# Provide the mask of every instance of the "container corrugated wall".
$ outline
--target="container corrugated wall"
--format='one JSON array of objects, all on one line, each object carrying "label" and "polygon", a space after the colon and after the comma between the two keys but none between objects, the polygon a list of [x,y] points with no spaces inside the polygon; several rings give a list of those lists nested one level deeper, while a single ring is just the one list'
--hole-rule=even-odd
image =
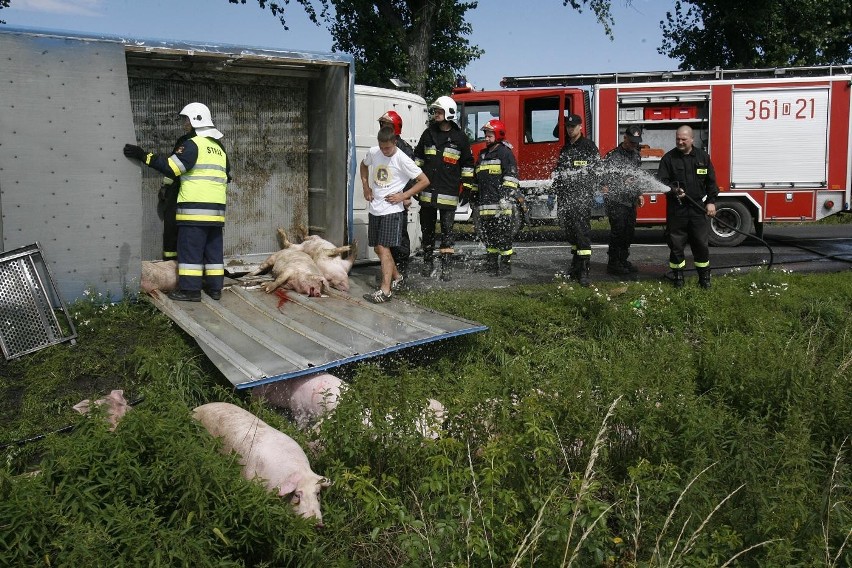
[{"label": "container corrugated wall", "polygon": [[[187,104],[198,101],[209,106],[217,128],[224,134],[223,143],[230,159],[232,180],[228,187],[228,204],[225,229],[225,257],[272,252],[280,248],[275,236],[278,226],[289,228],[308,224],[308,133],[307,80],[295,78],[259,78],[228,77],[227,82],[220,76],[215,79],[202,73],[176,75],[152,69],[132,68],[128,72],[130,76],[130,95],[139,146],[161,154],[170,155],[176,139],[184,133],[177,113]],[[163,178],[155,170],[147,169],[143,173],[143,259],[157,259],[161,256],[162,222],[156,214],[157,194]]]}]

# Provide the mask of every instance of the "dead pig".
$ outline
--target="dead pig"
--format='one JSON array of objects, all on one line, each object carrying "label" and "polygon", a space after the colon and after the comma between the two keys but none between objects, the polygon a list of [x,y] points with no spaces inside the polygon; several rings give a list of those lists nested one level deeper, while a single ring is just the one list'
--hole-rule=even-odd
[{"label": "dead pig", "polygon": [[311,257],[306,253],[292,247],[283,249],[269,256],[259,268],[251,273],[250,276],[255,276],[269,270],[273,276],[273,281],[262,285],[266,293],[270,293],[280,286],[311,297],[318,297],[329,291],[329,284]]},{"label": "dead pig", "polygon": [[149,294],[156,290],[164,292],[169,292],[177,289],[178,280],[177,265],[177,261],[143,261],[142,265],[140,286],[142,291]]},{"label": "dead pig", "polygon": [[258,478],[269,491],[275,491],[281,498],[291,494],[291,502],[299,516],[316,519],[317,526],[323,526],[319,498],[319,492],[332,484],[328,479],[313,472],[306,455],[297,442],[285,434],[271,427],[254,415],[238,406],[229,403],[213,402],[194,408],[193,415],[213,437],[223,438],[223,452],[235,451],[240,457],[243,477],[249,480]]},{"label": "dead pig", "polygon": [[126,400],[123,394],[123,390],[113,390],[110,394],[103,398],[96,400],[92,403],[89,399],[85,399],[73,406],[73,409],[84,415],[90,412],[92,405],[99,406],[105,406],[107,418],[110,424],[109,431],[114,431],[118,423],[131,407]]},{"label": "dead pig", "polygon": [[[339,247],[317,235],[308,235],[306,229],[300,225],[297,229],[300,235],[302,242],[298,244],[291,243],[282,227],[278,229],[279,238],[283,248],[296,247],[311,256],[324,276],[328,281],[332,288],[345,292],[349,292],[349,283],[348,276],[357,255],[357,243]],[[343,258],[343,253],[348,253],[347,258]]]},{"label": "dead pig", "polygon": [[337,407],[341,393],[345,383],[337,377],[328,373],[320,373],[303,377],[298,377],[258,386],[252,389],[252,396],[264,400],[277,407],[289,409],[300,429],[307,427],[310,423],[333,411]]}]

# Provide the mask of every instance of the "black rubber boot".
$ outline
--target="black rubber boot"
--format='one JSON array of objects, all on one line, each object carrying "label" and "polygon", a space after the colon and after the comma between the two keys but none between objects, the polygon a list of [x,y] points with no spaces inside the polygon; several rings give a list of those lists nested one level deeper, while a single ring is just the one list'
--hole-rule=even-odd
[{"label": "black rubber boot", "polygon": [[578,280],[579,284],[583,287],[589,287],[591,283],[590,280],[590,258],[586,257],[582,257],[580,261],[580,265],[579,269]]},{"label": "black rubber boot", "polygon": [[569,277],[575,280],[579,280],[580,268],[581,264],[579,255],[572,253],[572,260],[570,268],[568,273]]},{"label": "black rubber boot", "polygon": [[628,260],[629,254],[629,250],[622,250],[620,257],[620,263],[630,274],[634,274],[638,272],[638,270],[635,265],[634,265]]},{"label": "black rubber boot", "polygon": [[623,263],[621,250],[611,250],[608,252],[609,258],[607,268],[607,273],[613,275],[622,276],[629,275],[630,271]]},{"label": "black rubber boot", "polygon": [[673,269],[673,284],[675,288],[683,288],[685,283],[683,274],[683,270],[679,269]]},{"label": "black rubber boot", "polygon": [[512,270],[511,269],[511,255],[501,255],[499,261],[499,275],[510,275]]},{"label": "black rubber boot", "polygon": [[452,253],[442,253],[440,256],[441,268],[441,272],[440,279],[446,282],[451,280],[452,262]]},{"label": "black rubber boot", "polygon": [[176,301],[182,301],[201,302],[201,291],[199,290],[188,291],[184,290],[177,290],[169,293],[167,295],[171,300]]},{"label": "black rubber boot", "polygon": [[424,265],[421,271],[421,276],[426,277],[430,277],[434,271],[434,253],[431,251],[424,251],[423,257]]},{"label": "black rubber boot", "polygon": [[711,279],[709,266],[704,268],[697,268],[698,278],[698,283],[701,288],[706,289],[711,288]]},{"label": "black rubber boot", "polygon": [[499,275],[498,254],[496,253],[486,253],[485,271],[489,274],[495,276]]}]

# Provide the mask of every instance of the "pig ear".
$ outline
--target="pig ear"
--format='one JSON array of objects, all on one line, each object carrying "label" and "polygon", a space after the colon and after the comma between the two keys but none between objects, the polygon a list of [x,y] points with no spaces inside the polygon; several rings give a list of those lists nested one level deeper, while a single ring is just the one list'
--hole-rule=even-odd
[{"label": "pig ear", "polygon": [[283,497],[296,491],[298,487],[298,483],[301,477],[297,474],[293,474],[284,480],[279,487],[278,494]]}]

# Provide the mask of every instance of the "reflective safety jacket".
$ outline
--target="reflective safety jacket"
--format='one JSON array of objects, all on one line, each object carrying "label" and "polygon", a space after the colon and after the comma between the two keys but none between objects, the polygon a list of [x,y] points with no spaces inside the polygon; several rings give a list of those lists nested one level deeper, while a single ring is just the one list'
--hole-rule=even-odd
[{"label": "reflective safety jacket", "polygon": [[168,159],[150,153],[146,159],[146,164],[162,173],[180,178],[180,186],[177,202],[176,222],[180,225],[224,225],[226,201],[226,186],[230,179],[228,158],[224,149],[220,142],[214,139],[196,135],[179,146]]},{"label": "reflective safety jacket", "polygon": [[480,152],[475,169],[475,181],[472,190],[472,202],[477,204],[477,208],[481,215],[512,215],[512,204],[520,195],[517,164],[510,145],[502,141],[485,147]]},{"label": "reflective safety jacket", "polygon": [[458,206],[460,190],[470,191],[473,183],[473,158],[467,136],[454,122],[450,122],[451,126],[449,131],[440,130],[439,123],[432,123],[423,133],[414,151],[415,163],[423,170],[431,184],[417,196],[421,205],[441,209],[454,209]]}]

